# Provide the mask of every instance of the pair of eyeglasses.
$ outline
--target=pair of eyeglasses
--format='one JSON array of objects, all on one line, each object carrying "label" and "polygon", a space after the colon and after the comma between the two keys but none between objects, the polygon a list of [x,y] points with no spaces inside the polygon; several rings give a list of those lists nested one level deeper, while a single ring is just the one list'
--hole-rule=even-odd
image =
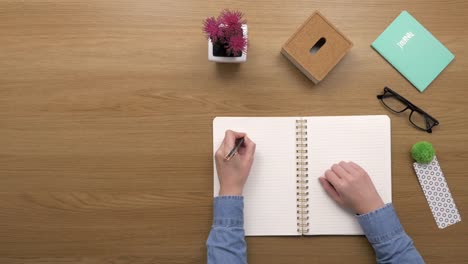
[{"label": "pair of eyeglasses", "polygon": [[377,97],[387,108],[396,113],[400,113],[404,112],[409,109],[411,112],[409,116],[409,120],[415,127],[419,129],[427,132],[432,134],[432,128],[440,124],[435,118],[434,118],[418,107],[394,91],[385,86],[383,95],[377,95]]}]

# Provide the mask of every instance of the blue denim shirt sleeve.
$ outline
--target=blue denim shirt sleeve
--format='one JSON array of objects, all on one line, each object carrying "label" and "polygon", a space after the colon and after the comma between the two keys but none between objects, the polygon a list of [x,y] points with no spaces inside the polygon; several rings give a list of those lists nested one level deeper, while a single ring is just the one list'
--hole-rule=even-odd
[{"label": "blue denim shirt sleeve", "polygon": [[413,242],[410,238],[404,231],[392,204],[387,204],[381,208],[366,214],[357,216],[359,223],[363,230],[369,242],[370,242],[376,253],[377,263],[424,263],[424,261],[419,253],[413,244]]},{"label": "blue denim shirt sleeve", "polygon": [[[222,196],[214,198],[214,209],[213,224],[207,241],[208,261],[209,264],[223,263],[230,264],[247,263],[246,244],[244,237],[243,220],[243,197],[239,196]],[[357,218],[368,240],[375,250],[378,263],[424,263],[423,259],[414,246],[412,241],[404,231],[401,225],[394,209],[390,203],[381,208],[366,214],[357,216]]]},{"label": "blue denim shirt sleeve", "polygon": [[209,264],[215,264],[219,263],[228,264],[236,264],[247,263],[246,244],[244,236],[245,232],[243,226],[244,221],[243,216],[243,209],[244,205],[242,196],[220,196],[214,198],[214,208],[213,223],[207,242],[207,256]]}]

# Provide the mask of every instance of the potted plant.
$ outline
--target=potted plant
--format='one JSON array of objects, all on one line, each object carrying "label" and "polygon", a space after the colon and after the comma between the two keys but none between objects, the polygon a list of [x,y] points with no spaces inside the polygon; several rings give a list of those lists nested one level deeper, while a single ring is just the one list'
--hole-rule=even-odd
[{"label": "potted plant", "polygon": [[243,12],[226,10],[222,11],[218,18],[212,17],[206,18],[203,25],[203,30],[208,40],[208,58],[210,61],[227,63],[241,63],[246,61],[247,53],[247,41],[248,37],[247,34],[248,30],[246,22],[243,18]]}]

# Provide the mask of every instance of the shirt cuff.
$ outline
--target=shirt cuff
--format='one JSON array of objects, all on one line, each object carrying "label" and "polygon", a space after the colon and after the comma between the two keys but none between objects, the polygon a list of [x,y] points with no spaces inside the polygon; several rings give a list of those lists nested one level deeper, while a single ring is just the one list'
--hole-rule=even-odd
[{"label": "shirt cuff", "polygon": [[357,219],[367,238],[371,244],[380,243],[391,240],[396,237],[405,233],[401,225],[398,217],[396,213],[392,204],[388,203],[383,207],[363,215],[358,215]]},{"label": "shirt cuff", "polygon": [[242,196],[219,196],[214,198],[214,209],[213,224],[214,226],[231,227],[243,227],[243,212],[244,204]]}]

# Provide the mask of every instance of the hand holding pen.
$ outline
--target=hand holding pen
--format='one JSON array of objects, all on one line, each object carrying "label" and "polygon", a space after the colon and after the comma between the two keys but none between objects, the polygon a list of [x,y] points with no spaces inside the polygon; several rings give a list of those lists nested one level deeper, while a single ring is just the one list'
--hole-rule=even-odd
[{"label": "hand holding pen", "polygon": [[237,138],[235,141],[235,145],[229,153],[225,156],[225,160],[229,161],[230,159],[236,155],[240,147],[241,146],[243,145],[245,138],[243,137],[241,138]]},{"label": "hand holding pen", "polygon": [[236,195],[241,195],[252,165],[255,151],[255,143],[248,138],[246,134],[232,131],[233,130],[226,130],[225,137],[221,145],[215,154],[216,167],[220,184],[219,196]]}]

